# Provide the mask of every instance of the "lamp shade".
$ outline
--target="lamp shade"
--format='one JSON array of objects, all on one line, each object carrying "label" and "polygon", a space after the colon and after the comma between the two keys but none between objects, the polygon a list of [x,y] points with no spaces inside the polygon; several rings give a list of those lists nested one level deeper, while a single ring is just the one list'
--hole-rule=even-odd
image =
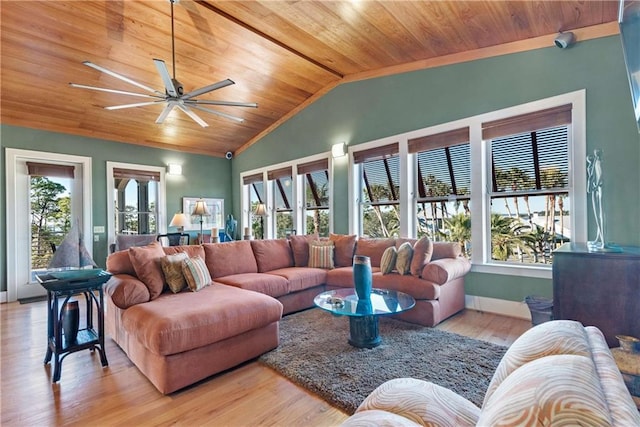
[{"label": "lamp shade", "polygon": [[188,225],[190,225],[190,221],[184,213],[179,212],[174,215],[169,225],[169,226],[174,227],[184,227]]},{"label": "lamp shade", "polygon": [[210,213],[208,208],[204,200],[201,199],[197,201],[191,214],[194,215],[208,216]]},{"label": "lamp shade", "polygon": [[265,204],[261,203],[259,204],[258,204],[254,213],[257,216],[266,216],[266,208]]}]

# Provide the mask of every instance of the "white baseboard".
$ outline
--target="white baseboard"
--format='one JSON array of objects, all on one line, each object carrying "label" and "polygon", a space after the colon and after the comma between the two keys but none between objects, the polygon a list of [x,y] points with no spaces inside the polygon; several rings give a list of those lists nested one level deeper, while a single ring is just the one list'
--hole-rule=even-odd
[{"label": "white baseboard", "polygon": [[6,303],[7,301],[7,291],[1,291],[0,294],[0,303]]},{"label": "white baseboard", "polygon": [[506,300],[484,297],[469,295],[465,295],[465,308],[483,312],[488,312],[522,319],[531,320],[531,315],[527,305],[525,302],[510,301]]}]

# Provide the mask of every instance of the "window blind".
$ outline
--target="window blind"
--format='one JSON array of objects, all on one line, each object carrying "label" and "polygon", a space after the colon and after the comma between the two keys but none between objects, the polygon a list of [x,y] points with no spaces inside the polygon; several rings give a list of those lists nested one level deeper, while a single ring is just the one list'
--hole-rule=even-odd
[{"label": "window blind", "polygon": [[373,148],[354,152],[354,163],[362,163],[386,158],[391,157],[399,153],[399,143],[394,143],[387,145]]},{"label": "window blind", "polygon": [[409,153],[416,153],[459,144],[469,142],[469,127],[462,128],[412,139],[408,140],[408,149]]},{"label": "window blind", "polygon": [[74,174],[75,168],[74,166],[55,164],[51,164],[32,162],[26,162],[28,170],[28,174],[31,176],[54,177],[63,178],[74,178]]},{"label": "window blind", "polygon": [[314,172],[328,170],[328,158],[318,160],[314,161],[300,164],[297,167],[297,172],[299,175],[308,174]]},{"label": "window blind", "polygon": [[290,167],[285,167],[287,168],[283,168],[270,171],[267,172],[268,180],[274,180],[284,178],[291,178],[292,176],[292,168]]},{"label": "window blind", "polygon": [[243,184],[245,185],[249,185],[255,183],[264,181],[263,180],[263,176],[262,172],[257,174],[249,175],[243,177]]},{"label": "window blind", "polygon": [[572,104],[566,104],[561,106],[547,109],[525,114],[488,122],[482,124],[482,138],[485,140],[527,132],[532,132],[541,129],[550,128],[570,124],[572,119],[571,116]]},{"label": "window blind", "polygon": [[133,179],[139,181],[160,181],[160,173],[155,171],[148,171],[128,169],[114,168],[113,171],[113,177],[116,179]]}]

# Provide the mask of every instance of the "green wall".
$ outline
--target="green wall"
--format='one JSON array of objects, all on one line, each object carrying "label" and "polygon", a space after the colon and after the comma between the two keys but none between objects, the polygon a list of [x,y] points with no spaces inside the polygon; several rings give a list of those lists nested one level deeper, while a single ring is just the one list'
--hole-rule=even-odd
[{"label": "green wall", "polygon": [[[233,162],[233,194],[240,193],[239,176],[241,172],[330,150],[334,143],[346,141],[350,146],[392,135],[586,88],[587,150],[603,149],[604,186],[603,190],[608,228],[608,241],[626,245],[640,245],[640,136],[634,121],[630,94],[619,37],[615,36],[582,42],[563,50],[553,47],[346,84],[337,87],[235,158]],[[551,280],[473,273],[467,279],[467,294],[519,301],[529,294],[551,295]],[[334,172],[334,231],[340,233],[348,231],[347,166],[342,163]],[[589,237],[594,237],[593,221],[589,219]],[[239,213],[240,199],[235,197],[234,211]]]},{"label": "green wall", "polygon": [[[1,125],[0,132],[2,143],[2,175],[0,179],[0,190],[2,197],[0,201],[0,211],[3,219],[0,225],[1,242],[0,247],[0,290],[6,291],[6,237],[5,206],[6,202],[5,165],[5,148],[11,148],[77,155],[92,157],[93,226],[107,225],[106,161],[111,161],[165,167],[169,162],[183,164],[183,176],[166,176],[167,225],[175,212],[182,210],[182,197],[200,197],[223,198],[225,202],[225,215],[232,212],[233,200],[230,182],[231,170],[231,162],[225,159],[146,147],[57,133],[47,132],[13,126]],[[100,242],[94,242],[93,256],[96,262],[104,268],[108,251],[106,234],[102,234]]]}]

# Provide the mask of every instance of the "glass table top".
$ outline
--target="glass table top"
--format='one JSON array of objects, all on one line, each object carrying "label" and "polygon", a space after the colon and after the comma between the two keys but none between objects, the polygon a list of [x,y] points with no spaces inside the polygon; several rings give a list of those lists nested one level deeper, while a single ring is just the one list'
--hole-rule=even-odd
[{"label": "glass table top", "polygon": [[338,315],[343,315],[352,317],[378,315],[388,315],[402,312],[411,309],[415,304],[415,299],[408,294],[392,290],[374,288],[372,291],[370,301],[359,300],[353,288],[341,289],[323,292],[314,298],[314,304],[320,308]]}]

